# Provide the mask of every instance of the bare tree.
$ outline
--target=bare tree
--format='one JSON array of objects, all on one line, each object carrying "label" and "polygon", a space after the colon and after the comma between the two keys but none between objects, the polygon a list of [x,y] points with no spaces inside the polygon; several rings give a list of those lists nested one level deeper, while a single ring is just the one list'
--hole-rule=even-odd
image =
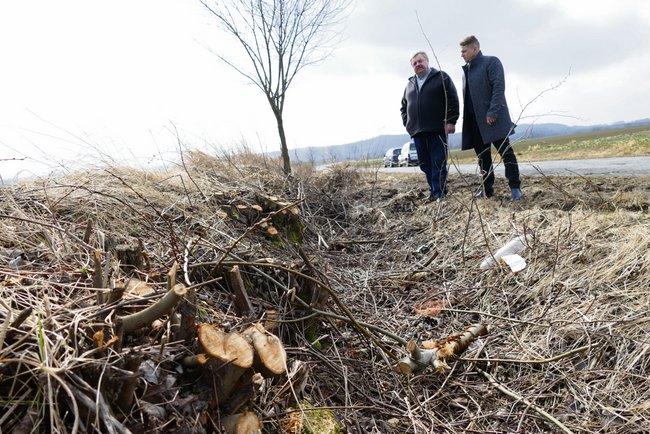
[{"label": "bare tree", "polygon": [[335,29],[352,0],[199,0],[217,20],[219,26],[239,42],[250,62],[247,69],[217,53],[219,58],[249,80],[264,92],[276,119],[285,173],[289,174],[291,169],[283,118],[283,112],[287,90],[298,72],[306,66],[322,60],[330,54],[337,37]]}]

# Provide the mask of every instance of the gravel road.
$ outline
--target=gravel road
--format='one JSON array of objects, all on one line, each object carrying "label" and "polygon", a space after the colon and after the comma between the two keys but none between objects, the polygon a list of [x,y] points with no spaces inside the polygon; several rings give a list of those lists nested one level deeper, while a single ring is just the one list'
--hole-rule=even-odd
[{"label": "gravel road", "polygon": [[[525,176],[559,175],[572,176],[578,175],[585,176],[650,176],[650,155],[640,157],[619,157],[577,160],[557,160],[547,161],[519,162],[520,173]],[[450,167],[450,173],[478,174],[478,164],[463,164]],[[379,171],[407,172],[419,172],[419,167],[411,167],[407,168],[383,168]],[[501,163],[495,167],[495,173],[497,177],[504,177],[504,168]]]}]

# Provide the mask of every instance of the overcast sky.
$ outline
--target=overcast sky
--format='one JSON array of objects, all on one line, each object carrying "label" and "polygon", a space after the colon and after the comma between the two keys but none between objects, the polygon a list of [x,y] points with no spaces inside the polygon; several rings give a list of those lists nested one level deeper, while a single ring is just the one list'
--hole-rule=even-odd
[{"label": "overcast sky", "polygon": [[[213,54],[238,48],[229,37],[218,30],[212,18],[197,0],[33,0],[0,2],[0,174],[6,181],[20,172],[45,174],[57,169],[70,169],[99,161],[128,161],[158,166],[175,158],[178,148],[176,128],[184,145],[204,150],[235,147],[245,142],[252,150],[279,150],[275,121],[263,94]],[[435,52],[441,68],[450,74],[460,93],[462,63],[457,42],[468,34],[476,34],[484,54],[499,56],[505,68],[507,96],[512,116],[522,123],[558,122],[575,125],[627,121],[650,117],[647,107],[650,96],[650,4],[647,0],[470,0],[451,2],[430,0],[357,0],[342,30],[342,40],[330,59],[302,71],[288,91],[284,119],[289,148],[343,144],[386,134],[404,134],[398,107],[406,81],[412,73],[408,60],[415,51]]]}]

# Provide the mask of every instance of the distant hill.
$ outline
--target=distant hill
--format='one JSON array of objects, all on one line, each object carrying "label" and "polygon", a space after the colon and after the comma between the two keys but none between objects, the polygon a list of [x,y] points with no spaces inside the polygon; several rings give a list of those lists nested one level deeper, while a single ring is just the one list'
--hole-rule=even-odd
[{"label": "distant hill", "polygon": [[[326,163],[350,160],[373,159],[382,157],[388,148],[400,147],[411,138],[406,134],[399,135],[382,135],[372,138],[345,144],[320,147],[313,147],[290,149],[290,157],[292,161],[301,162]],[[610,124],[602,124],[586,126],[571,126],[553,123],[527,124],[518,125],[511,140],[521,140],[535,138],[540,138],[566,135],[641,126],[650,126],[650,118],[627,122],[618,122]],[[452,150],[461,148],[461,133],[456,133],[449,136],[450,147]],[[271,157],[277,157],[281,154],[277,151],[266,154]]]}]

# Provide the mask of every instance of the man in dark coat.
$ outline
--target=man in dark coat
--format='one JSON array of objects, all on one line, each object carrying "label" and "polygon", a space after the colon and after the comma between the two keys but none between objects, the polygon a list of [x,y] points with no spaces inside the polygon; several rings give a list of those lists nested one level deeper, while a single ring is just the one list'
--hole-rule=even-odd
[{"label": "man in dark coat", "polygon": [[446,185],[448,172],[447,163],[448,147],[447,134],[455,133],[455,125],[459,117],[459,103],[456,89],[450,77],[445,72],[429,67],[429,60],[427,54],[423,52],[418,52],[410,59],[415,75],[409,78],[401,103],[401,114],[404,125],[408,133],[412,138],[417,150],[420,169],[425,173],[430,192],[428,200],[433,201],[444,198],[447,193]]},{"label": "man in dark coat", "polygon": [[505,174],[510,187],[512,200],[518,200],[522,198],[521,184],[517,159],[507,136],[513,134],[515,126],[511,120],[505,97],[505,85],[504,70],[499,58],[492,56],[484,56],[480,50],[480,43],[474,35],[465,38],[460,42],[462,58],[467,62],[463,67],[463,89],[464,105],[463,116],[462,149],[474,149],[479,159],[479,164],[482,175],[483,189],[476,196],[480,198],[493,196],[494,172],[490,148],[493,144],[501,156],[505,167]]}]

